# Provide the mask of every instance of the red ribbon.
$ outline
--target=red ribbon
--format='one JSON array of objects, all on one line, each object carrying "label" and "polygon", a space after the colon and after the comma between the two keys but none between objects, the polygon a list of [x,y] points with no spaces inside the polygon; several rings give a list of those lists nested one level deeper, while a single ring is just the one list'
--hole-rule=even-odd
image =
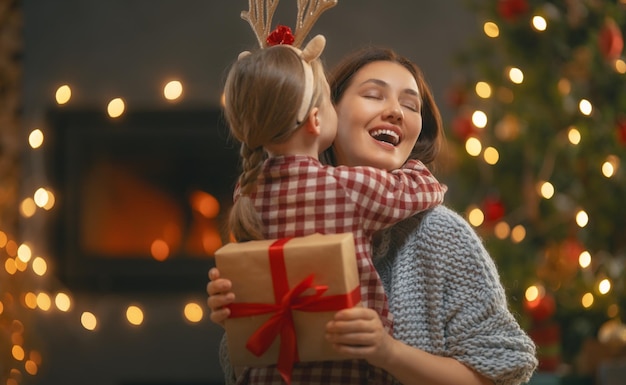
[{"label": "red ribbon", "polygon": [[[297,343],[292,314],[292,310],[315,312],[333,311],[355,306],[360,300],[360,291],[358,285],[351,293],[321,297],[328,287],[324,285],[313,285],[314,275],[309,275],[290,290],[287,278],[287,274],[284,257],[284,245],[292,238],[284,238],[274,242],[269,248],[269,259],[272,278],[275,304],[246,303],[234,303],[229,306],[232,318],[274,313],[268,320],[259,327],[247,341],[246,348],[257,356],[263,355],[280,334],[280,346],[277,367],[283,379],[287,384],[291,384],[291,375],[293,364],[299,361]],[[308,295],[302,295],[303,292],[310,288],[314,290],[314,294]]]}]

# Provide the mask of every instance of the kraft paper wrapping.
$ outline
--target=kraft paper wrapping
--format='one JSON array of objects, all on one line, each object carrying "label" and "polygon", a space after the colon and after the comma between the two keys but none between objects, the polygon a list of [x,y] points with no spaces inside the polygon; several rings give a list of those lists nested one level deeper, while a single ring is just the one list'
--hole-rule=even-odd
[{"label": "kraft paper wrapping", "polygon": [[[353,233],[327,235],[316,234],[308,236],[292,238],[284,246],[284,257],[288,283],[290,288],[299,283],[309,275],[314,274],[314,284],[329,286],[323,296],[342,295],[359,288],[359,277],[356,260]],[[262,240],[239,243],[230,243],[215,252],[216,264],[221,276],[232,280],[232,289],[236,297],[235,303],[250,303],[275,304],[268,249],[276,240]],[[346,359],[335,351],[325,338],[325,326],[332,318],[336,311],[312,312],[293,310],[293,316],[298,347],[299,362]],[[228,318],[225,323],[231,362],[235,366],[264,366],[276,364],[278,360],[280,334],[273,342],[269,349],[258,358],[246,348],[247,339],[273,314],[264,314],[237,318]]]}]

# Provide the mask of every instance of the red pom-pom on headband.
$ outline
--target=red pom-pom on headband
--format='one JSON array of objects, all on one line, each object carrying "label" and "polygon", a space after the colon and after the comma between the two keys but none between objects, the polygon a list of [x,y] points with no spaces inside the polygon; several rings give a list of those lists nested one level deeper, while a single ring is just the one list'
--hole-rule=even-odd
[{"label": "red pom-pom on headband", "polygon": [[270,33],[266,39],[267,46],[284,45],[291,45],[294,43],[295,39],[293,35],[290,27],[282,25],[278,25],[275,30]]}]

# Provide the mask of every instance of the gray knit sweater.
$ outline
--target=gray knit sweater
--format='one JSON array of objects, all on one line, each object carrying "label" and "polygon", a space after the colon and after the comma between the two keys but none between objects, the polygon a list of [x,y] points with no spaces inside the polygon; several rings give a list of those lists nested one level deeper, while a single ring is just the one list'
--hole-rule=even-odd
[{"label": "gray knit sweater", "polygon": [[[494,381],[498,385],[517,385],[528,381],[537,365],[534,343],[521,328],[509,310],[496,267],[474,230],[458,214],[443,206],[438,207],[403,221],[381,234],[380,242],[375,249],[375,264],[385,286],[394,320],[394,337],[409,345],[434,354],[454,358]],[[220,357],[227,384],[232,383],[234,378],[228,359],[224,338],[221,345]]]},{"label": "gray knit sweater", "polygon": [[404,221],[383,233],[379,244],[375,251],[375,263],[389,298],[391,312],[394,316],[394,337],[409,345],[440,356],[452,357],[491,379],[497,384],[512,385],[528,382],[537,364],[534,344],[509,312],[504,291],[496,267],[475,232],[462,217],[444,206],[439,206],[429,211]]}]

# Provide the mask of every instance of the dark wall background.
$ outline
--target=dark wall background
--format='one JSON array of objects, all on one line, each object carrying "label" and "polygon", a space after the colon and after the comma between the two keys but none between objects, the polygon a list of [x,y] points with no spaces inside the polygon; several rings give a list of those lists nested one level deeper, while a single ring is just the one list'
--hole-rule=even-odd
[{"label": "dark wall background", "polygon": [[[113,97],[122,96],[128,101],[129,108],[162,105],[161,88],[167,78],[179,78],[186,85],[184,103],[205,106],[216,105],[219,99],[223,76],[227,67],[241,51],[255,46],[256,40],[248,24],[238,16],[249,5],[243,0],[25,0],[24,5],[25,30],[24,83],[24,101],[27,123],[38,118],[42,108],[52,103],[55,90],[60,84],[69,83],[74,88],[73,105],[102,106]],[[440,100],[454,72],[450,57],[476,29],[474,17],[462,5],[462,0],[427,1],[413,0],[340,0],[338,5],[323,14],[309,36],[322,32],[327,38],[327,47],[324,53],[326,62],[330,67],[346,51],[368,44],[391,46],[420,64]],[[281,3],[273,23],[295,24],[295,1],[288,0]]]},{"label": "dark wall background", "polygon": [[[248,24],[238,16],[249,4],[243,0],[25,0],[23,4],[24,26],[23,87],[23,121],[25,136],[34,128],[46,128],[46,111],[54,105],[54,93],[61,84],[71,84],[74,93],[68,107],[105,110],[109,100],[119,96],[126,100],[127,110],[174,108],[161,95],[163,85],[171,78],[181,79],[185,88],[183,98],[175,108],[217,109],[224,71],[240,51],[254,47],[256,40]],[[200,384],[219,383],[222,377],[217,358],[217,345],[222,332],[206,318],[198,324],[189,324],[181,318],[182,304],[191,299],[205,304],[203,287],[196,292],[150,293],[74,293],[76,302],[71,312],[35,312],[32,322],[36,327],[36,340],[43,352],[43,363],[37,376],[24,378],[28,384],[88,384],[92,385],[151,384]],[[428,1],[412,0],[340,0],[337,6],[323,14],[312,32],[325,34],[328,42],[324,58],[330,66],[346,51],[368,44],[378,44],[392,47],[419,63],[431,84],[445,116],[447,112],[444,100],[446,89],[454,77],[451,56],[476,29],[474,16],[465,11],[461,0]],[[24,165],[24,189],[47,182],[44,159],[38,152],[26,154]],[[145,313],[145,323],[139,327],[131,327],[124,319],[125,307],[134,302],[141,303]],[[100,317],[100,328],[92,333],[80,327],[80,309],[95,309]],[[284,0],[273,22],[294,26],[295,21],[295,1]],[[24,226],[25,235],[41,240],[40,248],[45,251],[45,226],[32,220]],[[53,275],[41,284],[50,291],[65,289]]]}]

